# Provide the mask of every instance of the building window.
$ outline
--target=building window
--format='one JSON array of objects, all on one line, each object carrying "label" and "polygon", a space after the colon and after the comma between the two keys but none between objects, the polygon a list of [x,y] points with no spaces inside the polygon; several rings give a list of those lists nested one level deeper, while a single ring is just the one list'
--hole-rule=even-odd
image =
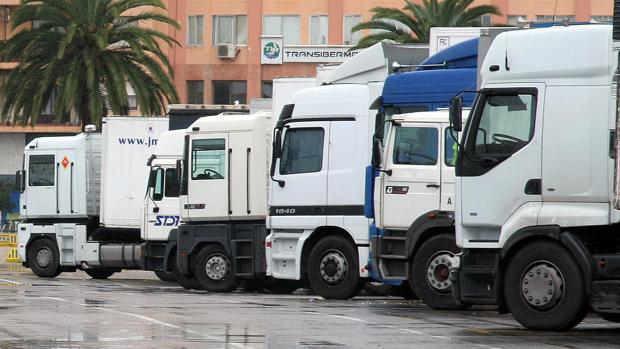
[{"label": "building window", "polygon": [[488,27],[492,25],[492,16],[490,15],[484,15],[480,17],[480,23],[482,27]]},{"label": "building window", "polygon": [[204,19],[204,16],[200,15],[194,16],[188,16],[188,46],[202,46],[203,44]]},{"label": "building window", "polygon": [[328,16],[324,15],[314,15],[310,17],[310,45],[327,45],[328,41]]},{"label": "building window", "polygon": [[613,16],[592,16],[591,19],[592,22],[603,23],[612,23],[613,21]]},{"label": "building window", "polygon": [[507,17],[507,24],[511,26],[517,26],[522,22],[527,22],[527,16],[525,15],[510,15],[508,16]]},{"label": "building window", "polygon": [[128,83],[127,82],[126,87],[128,98],[128,108],[131,110],[137,110],[137,100],[136,93],[132,86]]},{"label": "building window", "polygon": [[261,88],[261,97],[264,98],[272,98],[273,92],[273,81],[262,81]]},{"label": "building window", "polygon": [[246,81],[213,81],[214,104],[224,104],[222,105],[239,103],[240,104],[246,104],[247,86]]},{"label": "building window", "polygon": [[348,15],[344,17],[343,42],[344,45],[354,45],[358,44],[361,39],[362,35],[361,31],[355,32],[351,31],[353,27],[361,22],[362,17],[359,15]]},{"label": "building window", "polygon": [[247,16],[243,15],[239,15],[237,16],[213,16],[213,44],[216,45],[224,44],[247,45]]},{"label": "building window", "polygon": [[204,81],[200,80],[191,80],[187,82],[187,104],[204,104]]},{"label": "building window", "polygon": [[537,15],[536,17],[536,21],[539,22],[560,22],[565,21],[574,22],[575,20],[575,16],[573,15],[568,16],[566,15]]},{"label": "building window", "polygon": [[296,45],[300,44],[301,31],[300,20],[300,16],[263,16],[263,35],[283,35],[283,45]]}]

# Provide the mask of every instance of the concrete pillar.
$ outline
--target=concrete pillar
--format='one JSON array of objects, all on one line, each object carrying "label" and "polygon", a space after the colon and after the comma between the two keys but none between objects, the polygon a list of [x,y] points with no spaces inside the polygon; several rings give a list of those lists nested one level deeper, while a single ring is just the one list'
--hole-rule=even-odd
[{"label": "concrete pillar", "polygon": [[[176,45],[174,45],[170,51],[169,59],[174,71],[174,84],[177,90],[180,103],[187,103],[186,79],[185,48]],[[185,45],[185,39],[187,35],[187,19],[186,2],[183,0],[170,0],[168,3],[168,7],[169,17],[176,19],[180,26],[180,30],[176,30],[174,27],[168,26],[168,35],[169,35],[182,45]]]},{"label": "concrete pillar", "polygon": [[576,21],[581,22],[589,22],[591,19],[591,0],[574,0],[574,4]]},{"label": "concrete pillar", "polygon": [[248,55],[247,78],[247,102],[249,103],[252,98],[261,98],[261,88],[262,76],[260,60],[261,60],[261,41],[260,37],[262,32],[262,18],[263,0],[248,0]]},{"label": "concrete pillar", "polygon": [[329,18],[328,31],[328,45],[341,45],[343,42],[343,26],[344,4],[344,0],[328,0],[328,14]]}]

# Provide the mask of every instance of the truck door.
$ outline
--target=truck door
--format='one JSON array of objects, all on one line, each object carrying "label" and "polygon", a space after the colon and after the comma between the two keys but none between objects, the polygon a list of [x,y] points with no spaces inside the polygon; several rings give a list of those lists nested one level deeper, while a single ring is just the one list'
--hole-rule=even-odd
[{"label": "truck door", "polygon": [[[466,136],[463,140],[465,151],[461,158],[457,159],[459,168],[457,189],[461,190],[457,212],[460,216],[460,226],[457,230],[457,240],[462,240],[465,247],[470,243],[498,243],[502,226],[520,209],[528,209],[525,205],[529,202],[541,202],[541,178],[542,132],[535,132],[542,128],[542,109],[545,89],[543,84],[528,84],[528,86],[507,88],[495,87],[486,88],[479,97],[474,113],[470,118]],[[520,224],[536,224],[538,212],[522,212]]]},{"label": "truck door", "polygon": [[452,132],[449,124],[442,124],[442,138],[440,155],[441,163],[441,186],[440,190],[441,196],[441,200],[439,209],[443,211],[454,211],[455,178],[456,146],[455,137],[458,138],[458,134],[456,132]]},{"label": "truck door", "polygon": [[34,217],[44,215],[57,215],[59,207],[58,207],[56,186],[57,182],[57,163],[56,152],[30,152],[26,158],[27,163],[26,168],[27,173],[26,186],[27,198],[30,200],[26,203],[26,212],[29,217]]},{"label": "truck door", "polygon": [[441,162],[439,153],[442,125],[434,123],[404,123],[392,129],[387,157],[384,161],[387,172],[383,174],[382,188],[383,202],[382,221],[384,228],[407,229],[416,218],[428,212],[439,209],[441,180],[440,174]]},{"label": "truck door", "polygon": [[[327,174],[328,170],[329,122],[293,122],[284,131],[281,156],[277,163],[275,179],[282,181],[282,185],[272,182],[270,186],[272,191],[269,214],[272,218],[272,224],[275,228],[282,223],[289,228],[296,226],[301,228],[325,225],[325,212],[327,201]],[[285,216],[304,216],[308,219],[289,221]]]},{"label": "truck door", "polygon": [[153,187],[149,188],[149,197],[146,203],[146,223],[144,227],[143,239],[148,240],[167,240],[170,231],[178,226],[180,222],[179,207],[179,192],[176,168],[172,167],[163,166],[161,167],[155,167],[151,170],[151,174],[155,179]]},{"label": "truck door", "polygon": [[230,212],[229,180],[230,176],[228,134],[203,134],[190,137],[188,187],[187,203],[183,209],[187,209],[187,215],[190,220],[208,219],[217,220],[227,220]]}]

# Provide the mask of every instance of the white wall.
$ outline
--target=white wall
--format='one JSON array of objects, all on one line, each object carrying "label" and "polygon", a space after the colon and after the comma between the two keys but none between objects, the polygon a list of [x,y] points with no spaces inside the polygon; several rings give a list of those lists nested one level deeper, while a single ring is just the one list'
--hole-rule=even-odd
[{"label": "white wall", "polygon": [[13,133],[0,133],[0,175],[14,175],[16,171],[20,170],[22,166],[22,159],[25,142],[25,134],[21,133],[11,134]]}]

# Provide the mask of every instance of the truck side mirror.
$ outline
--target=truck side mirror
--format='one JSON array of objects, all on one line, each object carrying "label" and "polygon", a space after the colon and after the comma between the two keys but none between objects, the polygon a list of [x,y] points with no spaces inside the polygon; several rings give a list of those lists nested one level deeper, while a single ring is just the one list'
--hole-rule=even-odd
[{"label": "truck side mirror", "polygon": [[273,177],[275,173],[275,169],[277,158],[278,160],[281,156],[281,129],[277,128],[276,128],[274,132],[274,136],[272,144],[272,155],[270,171],[270,176]]},{"label": "truck side mirror", "polygon": [[156,179],[157,171],[158,170],[152,169],[149,174],[148,182],[147,187],[150,188],[154,188],[156,183]]},{"label": "truck side mirror", "polygon": [[451,126],[454,131],[458,132],[462,131],[462,114],[463,102],[462,97],[458,96],[452,98],[449,111],[449,118]]},{"label": "truck side mirror", "polygon": [[385,124],[384,126],[385,120],[385,114],[381,112],[376,113],[375,124],[375,138],[382,139],[384,138],[384,134]]},{"label": "truck side mirror", "polygon": [[16,190],[17,190],[21,193],[23,193],[25,190],[25,170],[20,170],[16,172],[16,183],[15,181]]},{"label": "truck side mirror", "polygon": [[381,141],[380,139],[375,137],[373,140],[371,163],[372,166],[377,169],[381,167],[382,157],[381,150]]}]

